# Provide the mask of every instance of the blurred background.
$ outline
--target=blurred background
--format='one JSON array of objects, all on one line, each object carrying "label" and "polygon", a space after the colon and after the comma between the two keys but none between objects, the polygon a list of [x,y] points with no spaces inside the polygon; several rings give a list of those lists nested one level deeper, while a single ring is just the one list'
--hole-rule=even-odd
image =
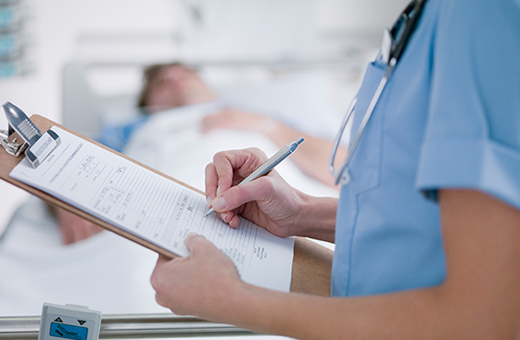
[{"label": "blurred background", "polygon": [[[273,64],[307,66],[326,65],[333,81],[333,103],[341,115],[362,75],[365,63],[377,52],[383,29],[389,27],[408,0],[44,0],[0,0],[0,102],[10,101],[23,109],[28,115],[39,114],[69,126],[63,114],[65,105],[75,105],[80,115],[88,115],[88,109],[81,100],[74,100],[76,82],[69,85],[64,77],[64,68],[80,65],[89,69],[88,81],[92,83],[96,94],[109,95],[132,90],[139,86],[142,66],[151,62],[178,60],[196,64],[237,65],[266,65]],[[4,182],[0,182],[0,231],[5,226],[15,207],[27,197],[25,193]],[[6,120],[0,117],[0,129],[6,129]]]}]

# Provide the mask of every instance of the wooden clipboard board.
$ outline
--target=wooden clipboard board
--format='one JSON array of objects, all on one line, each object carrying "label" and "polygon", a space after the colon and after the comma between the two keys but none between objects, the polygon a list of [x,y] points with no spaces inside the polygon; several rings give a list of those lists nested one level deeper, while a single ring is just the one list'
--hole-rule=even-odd
[{"label": "wooden clipboard board", "polygon": [[[332,261],[332,251],[307,239],[297,237],[295,243],[291,287],[291,291],[330,296],[330,277]],[[178,256],[154,244],[128,232],[112,225],[40,190],[10,177],[8,173],[24,158],[23,154],[16,158],[8,153],[0,146],[0,178],[51,204],[66,210],[121,236],[170,258]],[[42,132],[47,131],[53,126],[57,126],[77,136],[97,145],[134,163],[196,192],[203,193],[199,190],[119,153],[39,115],[34,115],[29,118]]]}]

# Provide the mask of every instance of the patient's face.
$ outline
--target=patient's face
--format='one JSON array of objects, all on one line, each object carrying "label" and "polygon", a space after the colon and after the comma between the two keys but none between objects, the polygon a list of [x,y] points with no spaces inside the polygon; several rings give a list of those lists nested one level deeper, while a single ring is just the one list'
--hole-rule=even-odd
[{"label": "patient's face", "polygon": [[170,108],[187,105],[196,104],[209,101],[214,99],[213,93],[204,83],[195,71],[187,69],[181,66],[171,66],[160,72],[158,76],[151,80],[146,102],[150,109],[154,112]]}]

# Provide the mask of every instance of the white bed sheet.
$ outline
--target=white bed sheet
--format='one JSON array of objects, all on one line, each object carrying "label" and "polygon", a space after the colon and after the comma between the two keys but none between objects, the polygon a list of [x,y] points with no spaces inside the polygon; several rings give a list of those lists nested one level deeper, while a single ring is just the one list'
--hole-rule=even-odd
[{"label": "white bed sheet", "polygon": [[43,302],[84,305],[107,314],[169,312],[155,302],[155,294],[149,282],[150,276],[157,258],[156,253],[110,232],[102,232],[86,240],[65,246],[61,243],[61,239],[57,225],[42,201],[32,196],[27,202],[17,209],[10,222],[0,248],[0,315],[40,315]]},{"label": "white bed sheet", "polygon": [[[152,115],[148,121],[133,134],[127,146],[124,150],[125,154],[196,188],[204,191],[204,172],[206,165],[212,161],[214,154],[222,150],[241,149],[251,147],[256,147],[263,150],[269,157],[281,149],[265,136],[255,132],[230,129],[217,130],[207,133],[203,133],[201,127],[201,120],[203,116],[220,111],[225,104],[217,101],[215,102],[173,109]],[[330,196],[337,197],[339,193],[336,189],[326,185],[307,176],[293,163],[290,157],[275,168],[289,184],[306,193],[315,196]]]}]

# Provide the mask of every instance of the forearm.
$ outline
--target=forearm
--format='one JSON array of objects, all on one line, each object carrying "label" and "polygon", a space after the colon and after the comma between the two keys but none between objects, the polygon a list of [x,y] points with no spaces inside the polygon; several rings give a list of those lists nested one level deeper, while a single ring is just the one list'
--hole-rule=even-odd
[{"label": "forearm", "polygon": [[462,298],[458,301],[453,301],[453,295],[440,287],[367,297],[345,298],[328,298],[299,294],[286,294],[249,286],[235,310],[243,311],[235,314],[236,319],[224,321],[261,333],[282,335],[300,339],[383,339],[387,340],[398,339],[498,339],[496,329],[500,327],[493,324],[501,321],[487,313],[486,306],[480,306],[477,302],[469,303]]}]

